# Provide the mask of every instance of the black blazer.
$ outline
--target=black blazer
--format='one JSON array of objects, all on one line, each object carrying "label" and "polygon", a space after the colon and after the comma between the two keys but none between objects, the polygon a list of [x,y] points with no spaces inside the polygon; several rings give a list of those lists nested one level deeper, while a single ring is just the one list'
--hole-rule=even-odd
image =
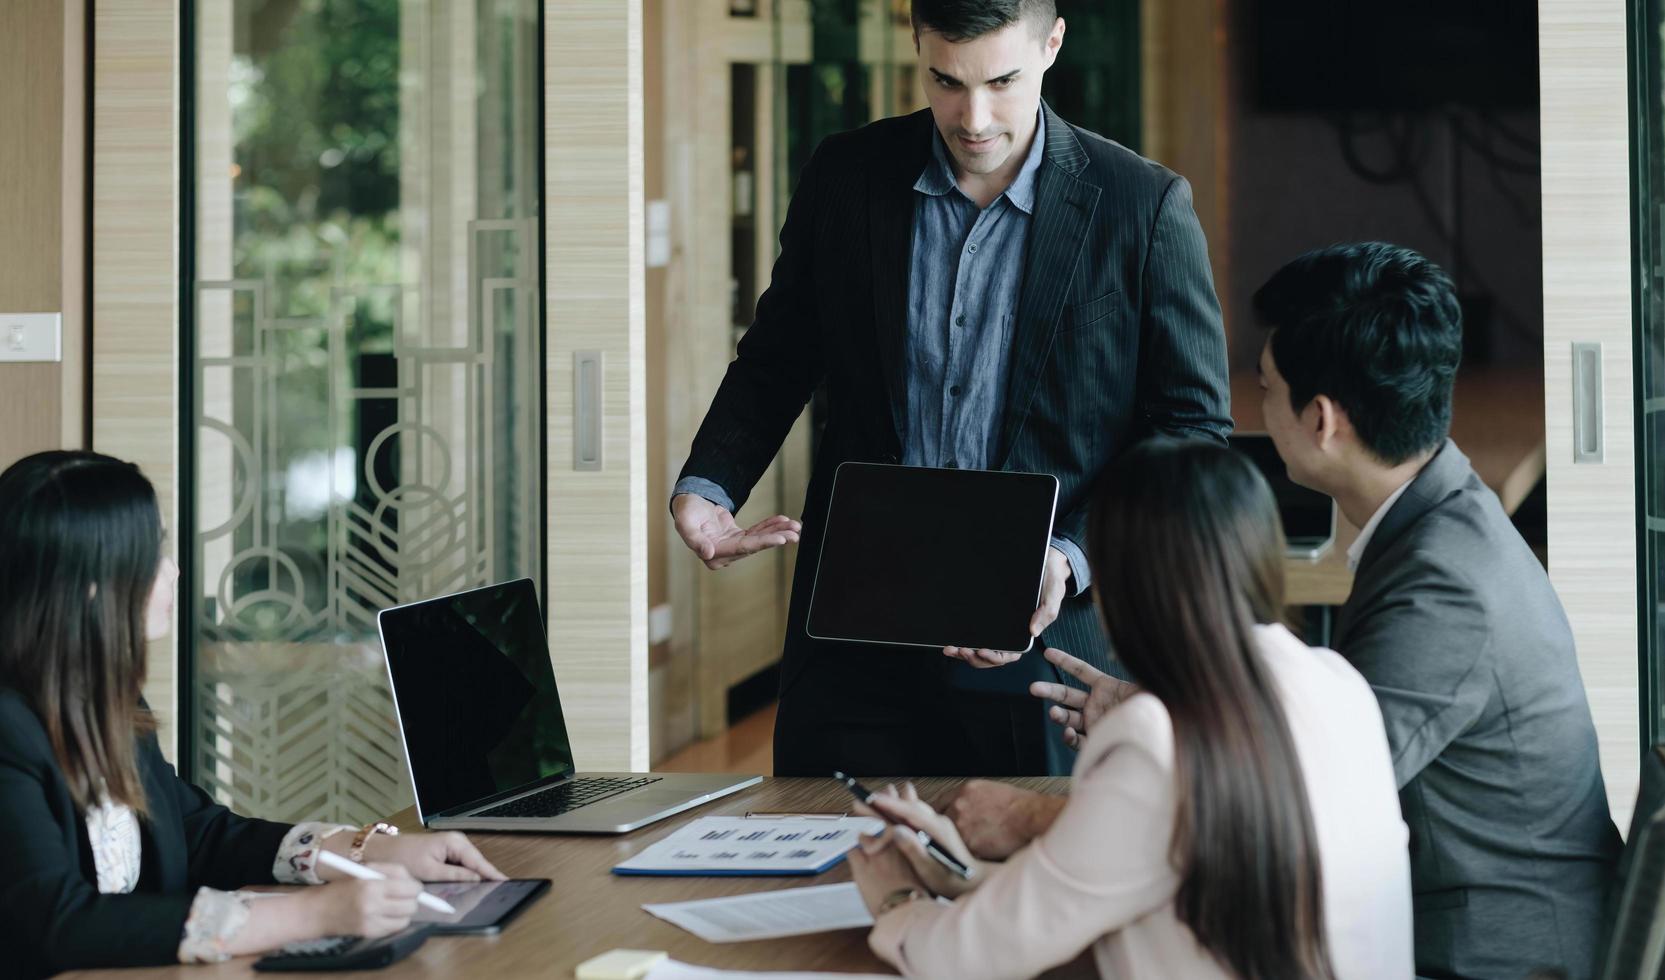
[{"label": "black blazer", "polygon": [[[1203,236],[1183,178],[1109,140],[1070,125],[1044,105],[1046,134],[1015,325],[1007,399],[993,468],[1054,474],[1061,482],[1056,533],[1083,546],[1092,483],[1136,439],[1155,433],[1223,440],[1231,428],[1225,341]],[[825,384],[827,419],[808,490],[780,681],[784,697],[810,656],[844,645],[809,639],[804,629],[833,476],[841,461],[897,462],[901,459],[914,184],[930,155],[932,116],[924,110],[828,138],[815,151],[790,202],[769,287],[694,440],[683,474],[714,480],[741,506],[812,394]],[[1087,594],[1069,600],[1042,640],[1108,669],[1107,642]],[[1030,680],[1055,674],[1037,647],[1019,664],[982,672],[957,664],[955,686],[1024,692]]]},{"label": "black blazer", "polygon": [[76,810],[41,721],[21,694],[0,687],[0,935],[12,967],[0,972],[8,975],[43,976],[69,969],[174,964],[190,907],[199,886],[228,890],[251,884],[274,884],[273,861],[289,825],[237,816],[182,779],[164,759],[154,735],[142,738],[137,759],[150,813],[141,820],[143,870],[135,892],[123,895],[100,895],[84,813]]}]

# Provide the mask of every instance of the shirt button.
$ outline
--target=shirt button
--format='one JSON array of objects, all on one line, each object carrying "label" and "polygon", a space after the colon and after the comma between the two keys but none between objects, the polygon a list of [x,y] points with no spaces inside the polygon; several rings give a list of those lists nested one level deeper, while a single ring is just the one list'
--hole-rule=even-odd
[{"label": "shirt button", "polygon": [[965,324],[965,315],[958,315],[955,320],[955,325],[963,327]]},{"label": "shirt button", "polygon": [[975,254],[978,250],[978,245],[974,242],[969,244],[968,248],[968,252]]},{"label": "shirt button", "polygon": [[959,396],[961,393],[961,386],[957,385],[950,386],[949,392],[951,396]]},{"label": "shirt button", "polygon": [[945,463],[945,467],[952,469],[959,467],[956,459],[950,459]]}]

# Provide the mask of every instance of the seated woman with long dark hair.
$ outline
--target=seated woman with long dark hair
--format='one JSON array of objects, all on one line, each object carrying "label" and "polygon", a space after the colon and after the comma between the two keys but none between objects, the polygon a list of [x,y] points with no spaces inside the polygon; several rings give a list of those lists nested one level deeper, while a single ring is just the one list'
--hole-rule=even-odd
[{"label": "seated woman with long dark hair", "polygon": [[[969,882],[953,878],[925,854],[914,834],[891,832],[850,855],[855,878],[877,921],[869,939],[874,950],[910,977],[1029,977],[1091,950],[1101,976],[1319,980],[1412,975],[1411,899],[1406,841],[1383,723],[1372,689],[1337,653],[1308,647],[1279,623],[1283,605],[1283,536],[1271,492],[1251,463],[1229,450],[1207,444],[1150,442],[1126,454],[1098,492],[1089,531],[1088,552],[1103,618],[1118,657],[1140,689],[1094,722],[1080,746],[1071,795],[1049,830],[1003,864],[974,862],[950,822],[908,790],[874,799],[884,815],[927,831],[975,867]],[[952,905],[929,901],[931,892],[956,898]]]},{"label": "seated woman with long dark hair", "polygon": [[[47,452],[23,459],[0,474],[0,931],[11,975],[38,976],[69,969],[212,961],[324,935],[384,936],[409,924],[422,880],[473,880],[503,877],[462,834],[391,835],[385,825],[282,824],[237,816],[177,776],[161,754],[151,713],[141,700],[147,642],[168,634],[178,569],[162,555],[163,528],[154,488],[134,465],[89,452]],[[321,848],[367,862],[389,877],[381,881],[354,880],[318,865]],[[259,899],[236,888],[277,883],[323,885]]]}]

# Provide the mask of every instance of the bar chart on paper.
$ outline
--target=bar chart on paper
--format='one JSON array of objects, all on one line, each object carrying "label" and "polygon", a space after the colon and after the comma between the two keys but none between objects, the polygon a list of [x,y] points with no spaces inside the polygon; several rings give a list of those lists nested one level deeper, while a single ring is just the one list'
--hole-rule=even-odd
[{"label": "bar chart on paper", "polygon": [[751,818],[747,817],[702,817],[685,825],[613,868],[615,875],[814,875],[836,865],[859,841],[860,835],[877,833],[884,827],[880,820],[862,817],[810,817]]}]

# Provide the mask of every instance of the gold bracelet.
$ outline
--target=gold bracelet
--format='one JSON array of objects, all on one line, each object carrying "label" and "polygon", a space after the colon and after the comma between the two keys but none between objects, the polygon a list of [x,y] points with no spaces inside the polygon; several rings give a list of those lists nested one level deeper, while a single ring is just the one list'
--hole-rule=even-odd
[{"label": "gold bracelet", "polygon": [[349,859],[356,863],[363,863],[365,849],[370,837],[380,833],[390,836],[398,836],[398,829],[392,825],[381,821],[377,821],[366,825],[358,831],[352,841],[347,855]]},{"label": "gold bracelet", "polygon": [[885,897],[878,908],[875,918],[881,917],[887,913],[903,905],[913,901],[929,898],[927,894],[916,888],[909,887],[895,890]]}]

